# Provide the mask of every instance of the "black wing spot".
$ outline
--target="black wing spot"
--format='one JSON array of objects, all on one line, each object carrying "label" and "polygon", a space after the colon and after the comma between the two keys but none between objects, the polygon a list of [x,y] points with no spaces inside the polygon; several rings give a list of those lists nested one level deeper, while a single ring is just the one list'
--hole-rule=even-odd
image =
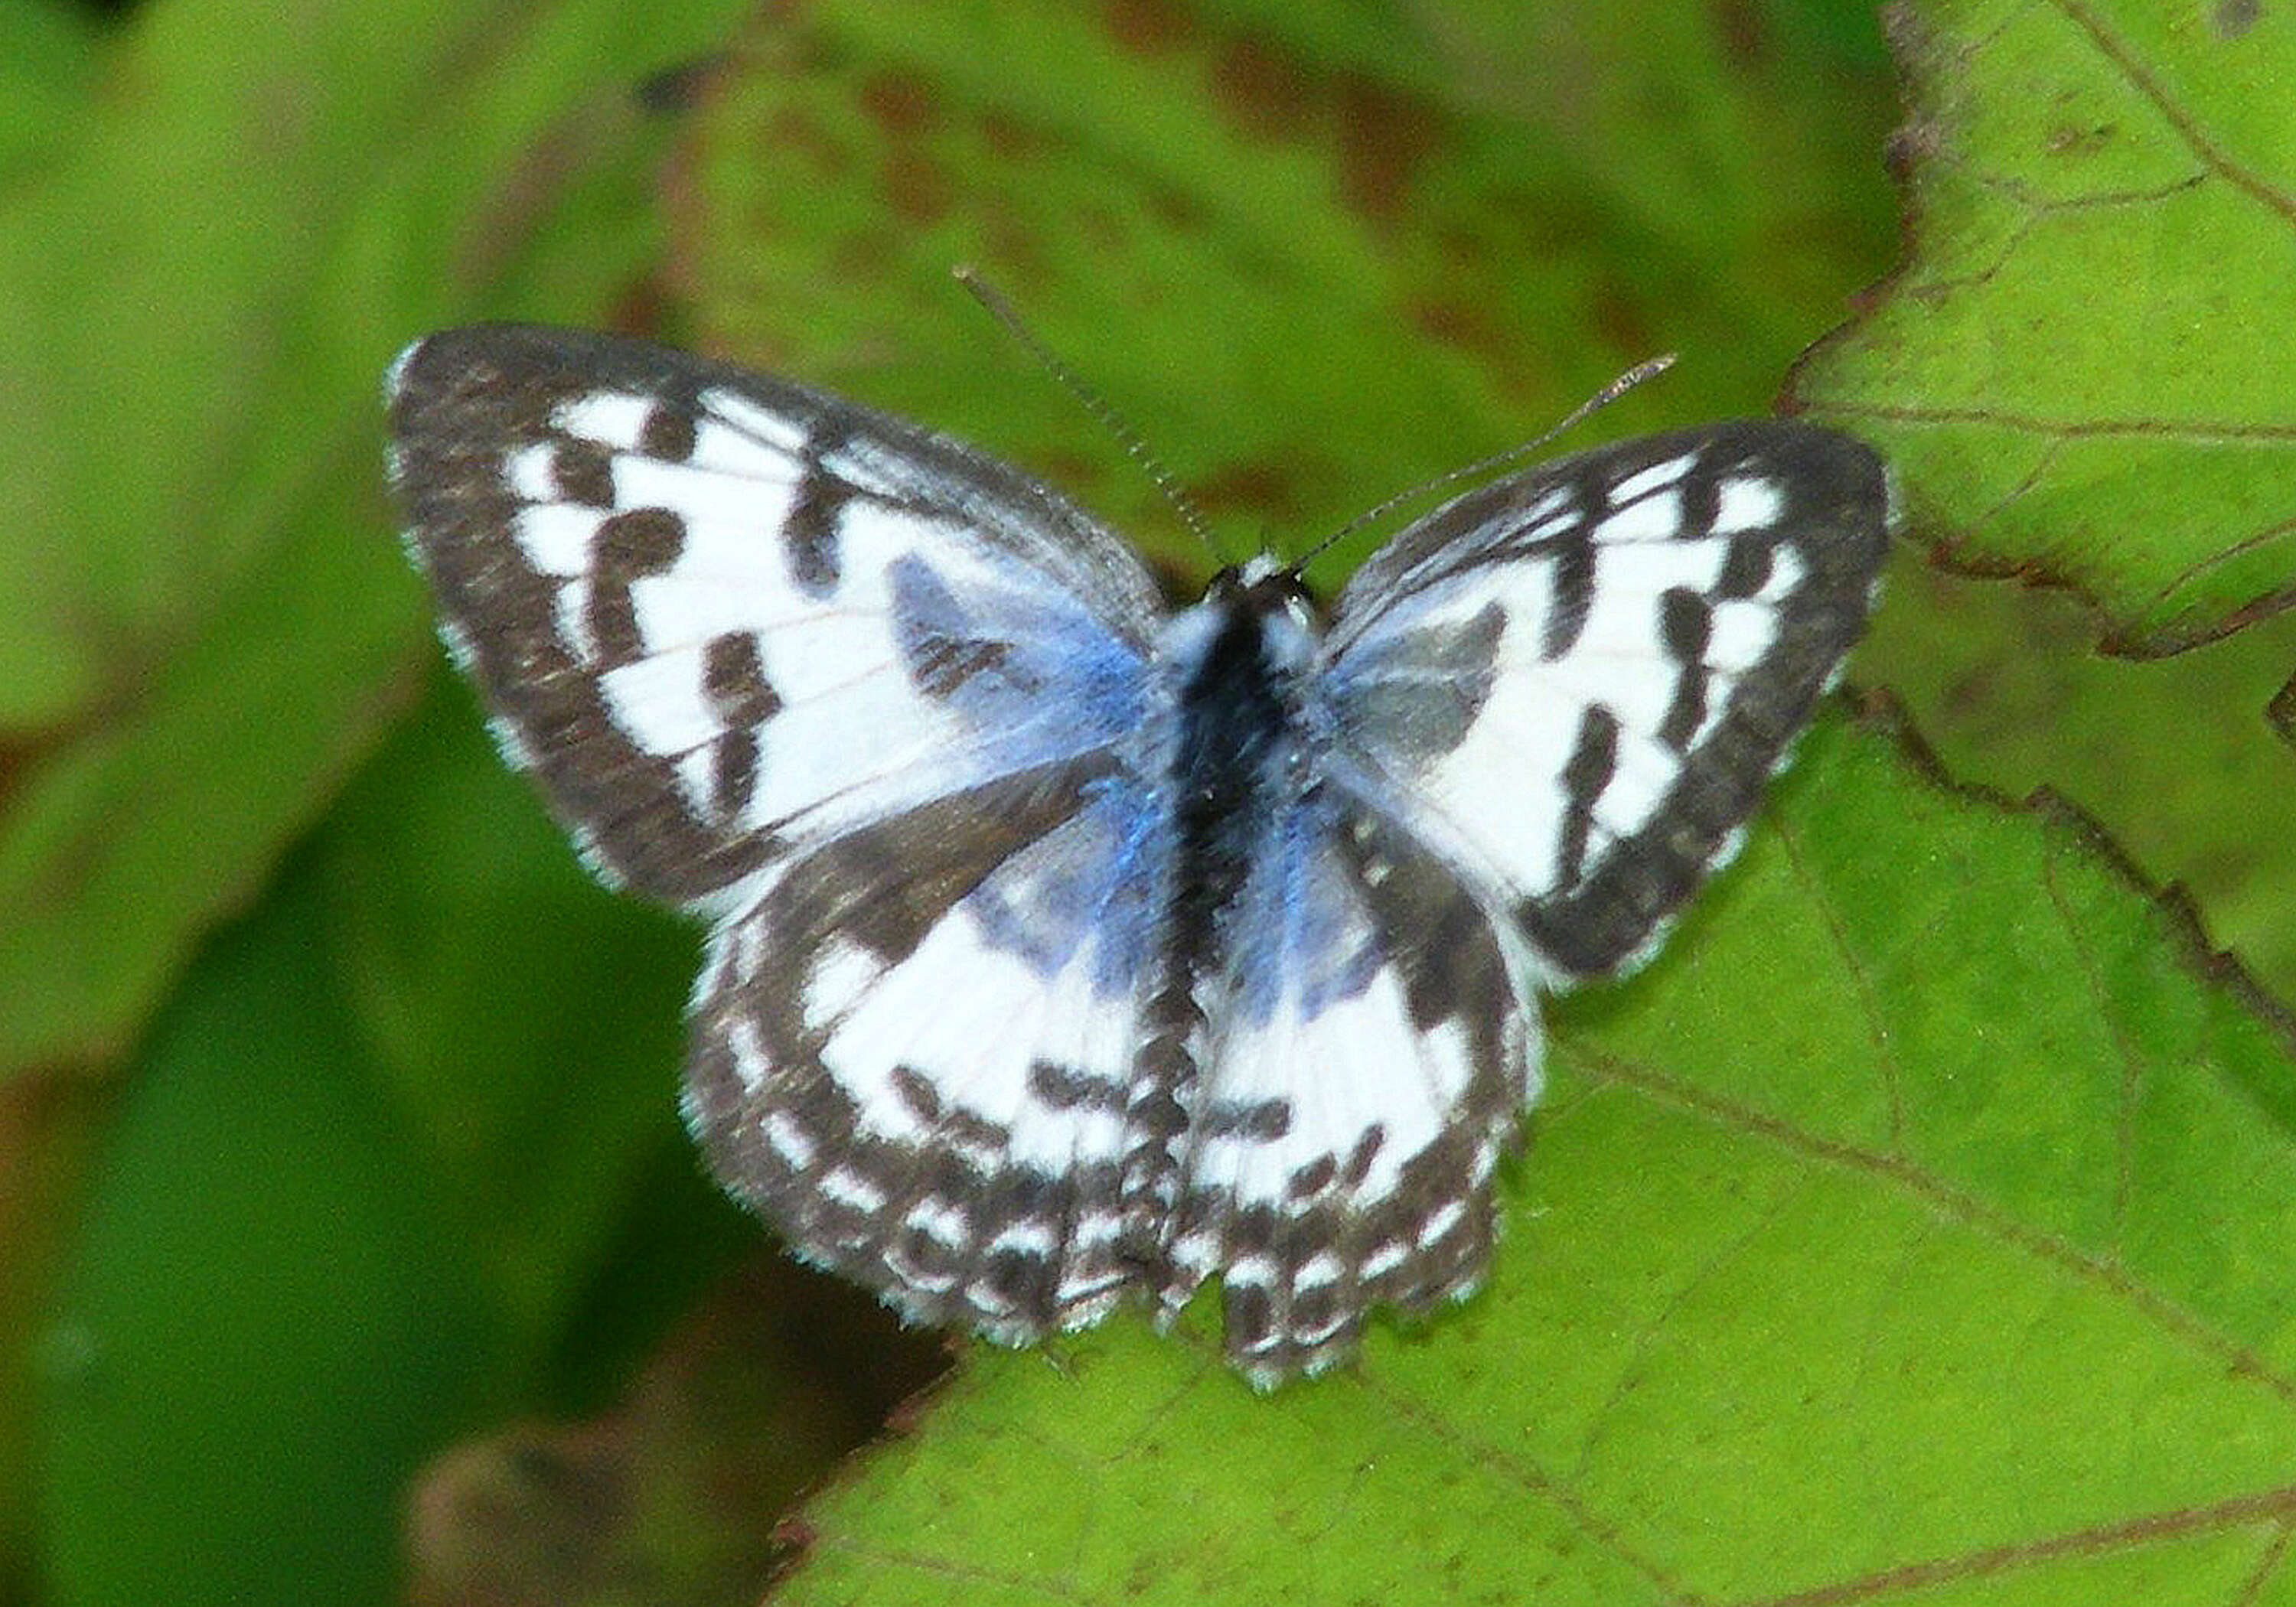
[{"label": "black wing spot", "polygon": [[1556,853],[1555,886],[1567,887],[1578,881],[1583,874],[1595,805],[1615,773],[1620,721],[1605,706],[1592,703],[1585,710],[1577,742],[1562,776],[1565,791],[1565,811]]},{"label": "black wing spot", "polygon": [[1551,564],[1553,592],[1542,636],[1541,655],[1548,663],[1559,660],[1573,648],[1582,634],[1591,612],[1596,578],[1596,550],[1584,523],[1574,536],[1554,539],[1546,549]]},{"label": "black wing spot", "polygon": [[825,427],[807,440],[796,496],[780,533],[791,580],[804,594],[817,599],[832,595],[841,579],[840,520],[843,507],[858,494],[854,487],[825,466],[824,456],[844,443],[844,432]]},{"label": "black wing spot", "polygon": [[611,453],[591,442],[570,439],[558,442],[550,455],[551,479],[557,496],[566,502],[599,510],[611,509],[616,504]]},{"label": "black wing spot", "polygon": [[906,1111],[922,1124],[930,1124],[938,1120],[942,1111],[942,1103],[938,1088],[931,1078],[909,1064],[896,1065],[890,1076],[891,1085]]},{"label": "black wing spot", "polygon": [[720,817],[734,816],[746,809],[753,794],[758,770],[759,749],[754,732],[745,728],[728,731],[715,744],[712,768],[711,805]]},{"label": "black wing spot", "polygon": [[1200,1115],[1195,1129],[1205,1138],[1237,1136],[1256,1142],[1271,1142],[1287,1136],[1293,1122],[1293,1108],[1289,1099],[1277,1098],[1256,1102],[1228,1102],[1211,1105]]},{"label": "black wing spot", "polygon": [[1048,1108],[1060,1111],[1087,1110],[1104,1111],[1122,1111],[1128,1101],[1128,1088],[1120,1082],[1041,1058],[1032,1062],[1029,1073],[1029,1092]]},{"label": "black wing spot", "polygon": [[1294,1200],[1305,1200],[1319,1193],[1330,1185],[1338,1174],[1338,1164],[1334,1156],[1328,1153],[1294,1170],[1287,1184],[1287,1196]]},{"label": "black wing spot", "polygon": [[782,709],[783,703],[764,674],[757,638],[751,632],[731,632],[715,637],[705,651],[704,691],[716,715],[731,728],[754,728],[763,725]]},{"label": "black wing spot", "polygon": [[988,633],[963,606],[930,566],[913,557],[904,557],[890,566],[890,576],[894,603],[893,635],[911,681],[927,695],[939,701],[950,700],[978,676],[998,676],[1023,693],[1037,690],[1036,680],[1014,664],[1012,644]]},{"label": "black wing spot", "polygon": [[647,507],[612,515],[601,523],[592,543],[593,576],[586,619],[602,662],[611,666],[642,658],[647,650],[636,619],[631,589],[638,579],[668,570],[683,551],[687,531],[682,518],[667,508]]},{"label": "black wing spot", "polygon": [[1715,588],[1718,596],[1726,599],[1743,599],[1757,595],[1768,584],[1772,573],[1775,546],[1770,537],[1741,536],[1729,539],[1724,563]]},{"label": "black wing spot", "polygon": [[659,402],[650,408],[641,425],[638,439],[638,448],[648,456],[667,463],[685,463],[692,457],[696,445],[696,427],[691,413],[678,406]]},{"label": "black wing spot", "polygon": [[1386,1137],[1383,1124],[1375,1122],[1367,1126],[1361,1134],[1341,1174],[1343,1185],[1349,1190],[1359,1187],[1366,1179],[1380,1151],[1384,1145]]},{"label": "black wing spot", "polygon": [[1660,637],[1665,652],[1675,662],[1677,673],[1674,696],[1658,728],[1658,738],[1678,752],[1685,752],[1706,716],[1708,701],[1708,671],[1706,658],[1712,630],[1712,609],[1704,598],[1693,590],[1677,586],[1663,594],[1659,603]]}]

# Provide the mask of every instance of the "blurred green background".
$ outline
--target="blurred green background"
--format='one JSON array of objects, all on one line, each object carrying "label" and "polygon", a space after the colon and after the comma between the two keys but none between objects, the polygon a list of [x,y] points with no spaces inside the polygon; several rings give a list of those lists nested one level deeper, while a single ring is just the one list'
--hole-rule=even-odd
[{"label": "blurred green background", "polygon": [[[2296,1505],[2296,37],[2284,12],[2235,0],[1860,4],[1102,0],[158,0],[115,11],[12,0],[0,25],[0,1601],[68,1603],[884,1601],[2288,1602]],[[1907,517],[1875,631],[1750,848],[1648,973],[1550,1011],[1552,1094],[1505,1189],[1510,1231],[1492,1291],[1423,1329],[1380,1332],[1357,1369],[1258,1398],[1221,1368],[1201,1311],[1160,1339],[1133,1319],[1028,1354],[901,1332],[865,1299],[795,1268],[702,1177],[674,1112],[693,930],[590,886],[445,668],[381,487],[380,373],[425,330],[504,315],[651,334],[826,386],[974,440],[1061,485],[1190,585],[1209,565],[1119,447],[947,279],[975,262],[1189,486],[1231,547],[1299,551],[1389,493],[1533,435],[1634,361],[1683,354],[1579,439],[1792,405],[1871,438],[1897,465]]]}]

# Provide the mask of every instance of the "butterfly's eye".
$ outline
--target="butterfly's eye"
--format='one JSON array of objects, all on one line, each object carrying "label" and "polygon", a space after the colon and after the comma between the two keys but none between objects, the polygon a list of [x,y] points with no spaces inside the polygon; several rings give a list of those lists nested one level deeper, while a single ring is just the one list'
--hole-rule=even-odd
[{"label": "butterfly's eye", "polygon": [[1313,622],[1316,611],[1314,598],[1296,571],[1287,567],[1275,569],[1253,577],[1246,583],[1239,574],[1240,600],[1259,613],[1288,613],[1304,627]]}]

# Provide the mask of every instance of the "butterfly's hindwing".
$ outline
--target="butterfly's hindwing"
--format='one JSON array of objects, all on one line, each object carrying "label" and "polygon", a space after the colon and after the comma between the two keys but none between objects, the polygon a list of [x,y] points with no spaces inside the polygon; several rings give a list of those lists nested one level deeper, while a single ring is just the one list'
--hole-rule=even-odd
[{"label": "butterfly's hindwing", "polygon": [[[1049,493],[964,450],[872,413],[641,343],[516,326],[489,326],[433,337],[411,348],[391,375],[395,479],[411,514],[410,545],[433,583],[450,642],[489,700],[506,755],[536,769],[555,807],[602,873],[658,897],[707,906],[783,851],[1009,772],[1106,744],[1145,718],[1143,644],[1158,611],[1152,586],[1122,545]],[[1037,695],[1055,677],[1072,695],[1060,701]]]},{"label": "butterfly's hindwing", "polygon": [[1492,922],[1453,874],[1407,836],[1324,788],[1299,802],[1239,896],[1233,924],[1242,934],[1211,995],[1208,1088],[1250,1121],[1192,1122],[1170,1236],[1179,1267],[1221,1276],[1226,1344],[1242,1366],[1263,1382],[1319,1367],[1352,1349],[1365,1310],[1381,1303],[1414,1312],[1471,1290],[1482,1276],[1494,1232],[1489,1178],[1536,1087],[1528,983]]},{"label": "butterfly's hindwing", "polygon": [[392,370],[393,474],[454,654],[485,693],[506,757],[531,771],[602,875],[703,913],[713,923],[693,1010],[685,1109],[718,1175],[807,1257],[875,1289],[906,1316],[1021,1341],[1095,1320],[1131,1293],[1169,1313],[1217,1277],[1230,1357],[1263,1384],[1346,1357],[1374,1306],[1418,1311],[1478,1283],[1496,1233],[1491,1176],[1538,1087],[1537,988],[1634,963],[1735,839],[1864,621],[1886,543],[1887,490],[1874,455],[1842,437],[1792,423],[1742,422],[1618,444],[1508,477],[1438,508],[1363,565],[1321,635],[1294,581],[1271,564],[1171,616],[1123,544],[1048,490],[954,443],[810,391],[631,340],[494,325],[422,340]]},{"label": "butterfly's hindwing", "polygon": [[1738,832],[1864,625],[1886,545],[1886,489],[1878,459],[1848,438],[1799,424],[1751,421],[1628,441],[1508,478],[1441,507],[1365,563],[1342,595],[1333,629],[1332,687],[1343,768],[1368,802],[1416,832],[1513,914],[1553,974],[1562,979],[1624,970],[1648,954],[1669,917],[1735,846]]},{"label": "butterfly's hindwing", "polygon": [[876,1289],[917,1320],[955,1322],[1016,1339],[1094,1319],[1138,1275],[1119,1242],[1125,1109],[1160,887],[1140,869],[1152,855],[1150,801],[1105,760],[1012,776],[866,827],[786,863],[757,907],[717,932],[695,1008],[687,1109],[721,1178],[766,1211],[799,1250]]}]

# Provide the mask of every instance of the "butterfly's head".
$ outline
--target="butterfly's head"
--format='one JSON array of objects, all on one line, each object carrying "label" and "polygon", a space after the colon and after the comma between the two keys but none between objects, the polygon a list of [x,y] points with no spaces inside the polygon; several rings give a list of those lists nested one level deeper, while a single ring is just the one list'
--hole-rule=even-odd
[{"label": "butterfly's head", "polygon": [[1316,603],[1293,566],[1283,564],[1272,557],[1260,555],[1218,572],[1208,589],[1206,602],[1260,615],[1286,615],[1302,630],[1319,635],[1322,627]]}]

